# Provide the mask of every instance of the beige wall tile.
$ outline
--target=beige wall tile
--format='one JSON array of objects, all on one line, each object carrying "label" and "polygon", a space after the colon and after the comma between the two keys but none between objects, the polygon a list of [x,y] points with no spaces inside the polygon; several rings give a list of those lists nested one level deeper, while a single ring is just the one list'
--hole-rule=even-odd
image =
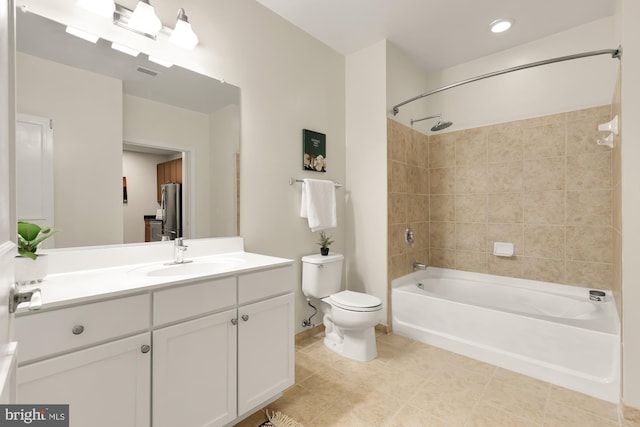
[{"label": "beige wall tile", "polygon": [[549,192],[533,192],[524,194],[524,222],[527,224],[551,224],[560,225],[565,223],[565,191],[551,191]]},{"label": "beige wall tile", "polygon": [[599,120],[605,117],[605,118],[611,115],[612,105],[603,105],[600,106],[583,109],[572,111],[566,113],[566,118],[568,122],[585,119],[592,119]]},{"label": "beige wall tile", "polygon": [[390,193],[388,196],[388,221],[390,224],[401,223],[407,223],[407,197],[405,193]]},{"label": "beige wall tile", "polygon": [[523,159],[522,128],[512,128],[510,129],[505,129],[502,131],[490,132],[488,136],[488,163],[498,163],[520,161]]},{"label": "beige wall tile", "polygon": [[455,152],[456,166],[472,166],[480,162],[486,162],[487,156],[487,138],[485,133],[482,128],[472,131],[466,131],[456,139],[455,146]]},{"label": "beige wall tile", "polygon": [[390,257],[388,276],[389,274],[389,280],[391,280],[400,277],[410,273],[411,269],[407,260],[406,254],[403,254]]},{"label": "beige wall tile", "polygon": [[519,161],[514,162],[490,164],[488,168],[488,184],[487,188],[488,192],[521,192],[523,188],[523,162]]},{"label": "beige wall tile", "polygon": [[524,224],[524,255],[527,257],[549,258],[558,259],[564,259],[565,253],[565,227],[560,226],[532,225]]},{"label": "beige wall tile", "polygon": [[599,289],[612,289],[612,264],[608,263],[599,263],[567,260],[566,265],[566,283],[568,284]]},{"label": "beige wall tile", "polygon": [[411,165],[418,166],[424,168],[428,168],[428,136],[421,133],[413,129],[410,131],[410,137],[407,142],[406,157],[406,162]]},{"label": "beige wall tile", "polygon": [[484,193],[479,195],[464,195],[456,196],[455,201],[455,217],[457,222],[479,222],[486,223],[487,219],[487,197]]},{"label": "beige wall tile", "polygon": [[611,188],[612,182],[612,175],[611,152],[602,152],[583,155],[568,156],[567,161],[567,190],[580,190],[607,189]]},{"label": "beige wall tile", "polygon": [[605,226],[611,225],[612,217],[612,195],[610,190],[595,190],[589,191],[567,192],[566,203],[567,225],[582,225]]},{"label": "beige wall tile", "polygon": [[421,249],[429,249],[429,222],[417,222],[415,223],[409,223],[409,227],[412,229],[414,236],[415,243],[412,245],[412,249],[418,250]]},{"label": "beige wall tile", "polygon": [[497,193],[497,194],[488,194],[488,205],[487,209],[488,213],[488,221],[491,223],[523,223],[523,195],[520,193]]},{"label": "beige wall tile", "polygon": [[482,193],[487,191],[487,163],[479,163],[473,166],[463,167],[456,167],[456,194],[475,193]]},{"label": "beige wall tile", "polygon": [[430,221],[455,221],[455,196],[447,195],[441,196],[430,196]]},{"label": "beige wall tile", "polygon": [[494,242],[505,242],[514,244],[515,252],[516,256],[523,256],[523,242],[524,228],[522,224],[488,224],[487,231],[487,245],[486,250],[489,254],[493,253]]},{"label": "beige wall tile", "polygon": [[406,205],[407,207],[406,222],[421,222],[429,220],[429,197],[421,195],[412,195],[406,195]]},{"label": "beige wall tile", "polygon": [[434,249],[433,246],[430,250],[430,260],[429,265],[431,266],[443,268],[455,268],[455,251],[451,249]]},{"label": "beige wall tile", "polygon": [[395,161],[389,161],[388,166],[388,191],[392,193],[403,193],[407,191],[407,175],[406,164]]},{"label": "beige wall tile", "polygon": [[613,234],[611,227],[579,227],[567,226],[566,244],[567,260],[589,261],[611,263]]},{"label": "beige wall tile", "polygon": [[451,167],[452,168],[437,168],[429,170],[429,182],[430,186],[429,190],[431,195],[440,194],[453,194],[455,191],[455,168]]},{"label": "beige wall tile", "polygon": [[524,159],[537,159],[553,157],[564,156],[565,152],[566,126],[564,122],[558,122],[535,127],[527,128],[523,129],[523,153]]},{"label": "beige wall tile", "polygon": [[561,283],[565,283],[565,264],[564,260],[551,259],[547,258],[541,258],[523,257],[523,271],[522,277],[527,279],[550,282]]},{"label": "beige wall tile", "polygon": [[420,194],[424,195],[429,194],[429,188],[428,169],[415,166],[408,165],[406,171],[407,169],[407,193]]},{"label": "beige wall tile", "polygon": [[611,149],[605,146],[600,146],[595,143],[600,136],[599,132],[597,128],[600,123],[604,123],[610,120],[609,114],[604,114],[598,117],[585,118],[567,122],[567,153],[570,155],[597,152],[607,152]]},{"label": "beige wall tile", "polygon": [[622,185],[618,184],[613,187],[612,194],[612,225],[614,229],[620,232],[622,228],[621,219],[621,209],[622,203],[621,186]]},{"label": "beige wall tile", "polygon": [[405,252],[408,246],[405,242],[404,237],[404,232],[408,226],[405,224],[396,224],[389,226],[388,242],[389,252],[391,256],[399,255]]},{"label": "beige wall tile", "polygon": [[493,256],[491,253],[488,253],[488,273],[491,274],[520,278],[522,277],[522,261],[521,257],[512,257],[510,258]]},{"label": "beige wall tile", "polygon": [[455,232],[456,230],[456,245],[455,247],[457,250],[483,252],[486,250],[486,243],[487,225],[483,223],[456,223]]},{"label": "beige wall tile", "polygon": [[485,273],[487,272],[487,254],[484,252],[456,251],[455,255],[456,261],[455,260],[456,269],[466,271]]},{"label": "beige wall tile", "polygon": [[429,137],[429,167],[433,168],[450,167],[455,166],[455,145],[456,133],[448,133],[446,134],[442,134]]},{"label": "beige wall tile", "polygon": [[407,128],[394,120],[390,119],[387,119],[387,149],[388,159],[403,162],[405,162],[405,152],[408,136],[410,135]]},{"label": "beige wall tile", "polygon": [[565,176],[566,164],[564,156],[563,157],[549,158],[541,160],[525,160],[524,165],[524,188],[525,192],[536,191],[542,191],[563,190],[565,187]]},{"label": "beige wall tile", "polygon": [[456,224],[452,222],[432,222],[430,224],[430,247],[440,249],[445,248],[454,249],[456,244],[456,232],[455,234]]}]

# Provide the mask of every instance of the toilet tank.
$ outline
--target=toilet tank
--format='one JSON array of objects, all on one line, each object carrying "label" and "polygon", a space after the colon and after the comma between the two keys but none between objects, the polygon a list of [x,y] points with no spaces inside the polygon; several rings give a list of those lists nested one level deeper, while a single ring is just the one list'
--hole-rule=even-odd
[{"label": "toilet tank", "polygon": [[323,298],[340,291],[342,278],[342,267],[344,258],[342,254],[336,254],[334,253],[327,256],[323,256],[319,254],[310,255],[302,257],[302,291],[306,297]]}]

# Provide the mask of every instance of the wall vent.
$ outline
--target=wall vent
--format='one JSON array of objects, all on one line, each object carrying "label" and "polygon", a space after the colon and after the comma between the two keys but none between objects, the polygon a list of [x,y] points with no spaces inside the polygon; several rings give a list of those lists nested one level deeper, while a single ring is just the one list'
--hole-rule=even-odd
[{"label": "wall vent", "polygon": [[156,77],[159,73],[155,71],[143,67],[139,67],[138,66],[137,71],[151,76]]}]

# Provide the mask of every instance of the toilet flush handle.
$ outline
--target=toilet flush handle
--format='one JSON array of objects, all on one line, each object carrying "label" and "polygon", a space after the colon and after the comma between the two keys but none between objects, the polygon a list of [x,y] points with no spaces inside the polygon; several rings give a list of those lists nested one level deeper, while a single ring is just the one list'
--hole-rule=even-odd
[{"label": "toilet flush handle", "polygon": [[245,314],[246,315],[243,315],[241,316],[242,320],[246,322],[247,321],[249,320],[249,316]]}]

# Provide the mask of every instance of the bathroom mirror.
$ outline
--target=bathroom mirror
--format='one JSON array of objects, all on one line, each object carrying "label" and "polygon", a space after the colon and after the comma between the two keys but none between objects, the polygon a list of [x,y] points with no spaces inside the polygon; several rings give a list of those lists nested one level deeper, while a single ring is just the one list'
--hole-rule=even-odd
[{"label": "bathroom mirror", "polygon": [[[239,229],[237,212],[239,156],[240,88],[177,66],[164,67],[152,61],[143,52],[134,57],[113,49],[110,42],[102,39],[92,43],[65,33],[65,26],[35,14],[17,12],[17,112],[52,123],[52,175],[38,174],[45,195],[53,193],[53,226],[62,230],[56,235],[55,247],[90,246],[144,241],[144,218],[154,216],[159,208],[155,164],[182,158],[183,218],[184,236],[188,238],[215,237],[237,235]],[[21,191],[21,183],[37,169],[47,170],[36,166],[17,171],[18,187],[18,211],[23,201],[39,206],[31,191]],[[19,219],[48,222],[37,215],[22,215],[18,212]],[[47,132],[43,124],[35,134]],[[139,189],[144,181],[145,188],[142,195]],[[144,167],[144,172],[133,168]]]}]

